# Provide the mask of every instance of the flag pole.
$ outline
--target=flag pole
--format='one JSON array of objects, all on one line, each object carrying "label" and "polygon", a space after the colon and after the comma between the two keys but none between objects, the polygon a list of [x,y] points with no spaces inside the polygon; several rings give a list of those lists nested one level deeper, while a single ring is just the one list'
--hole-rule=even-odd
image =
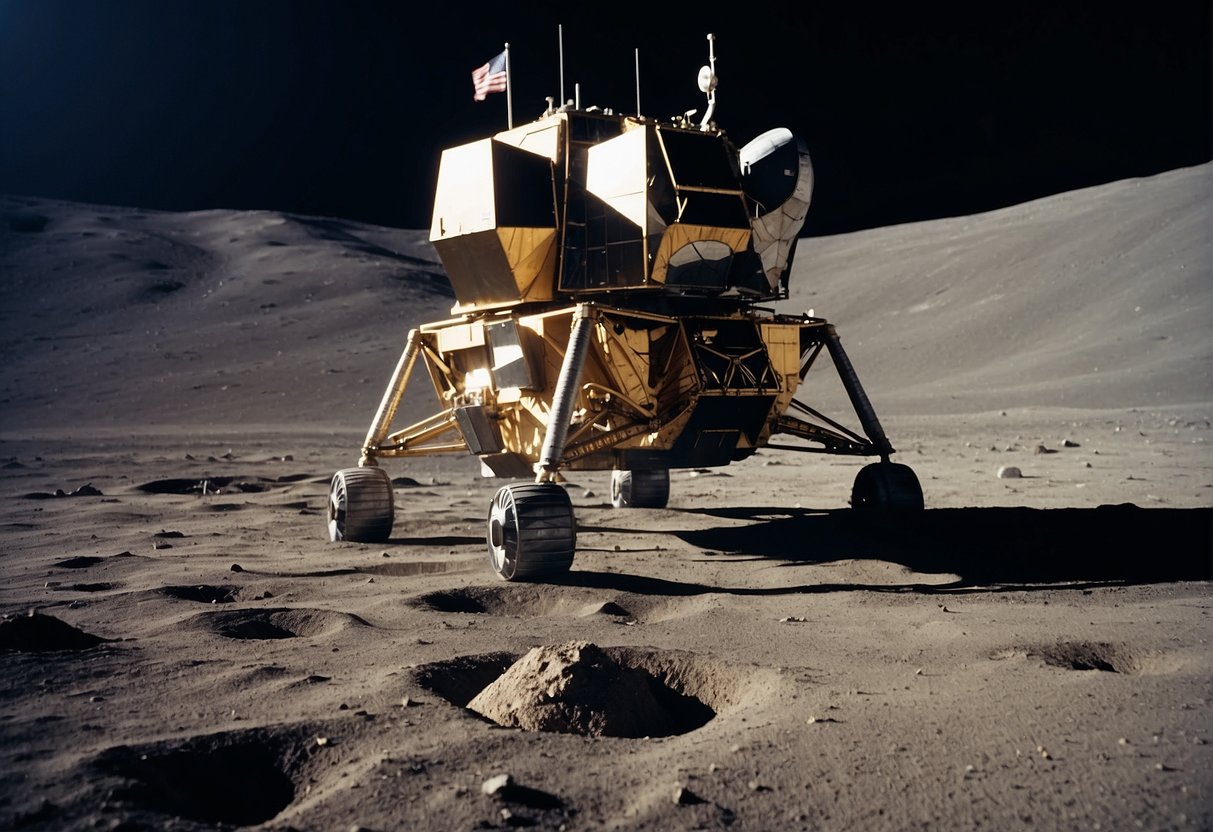
[{"label": "flag pole", "polygon": [[560,84],[560,106],[562,107],[566,104],[565,97],[564,74],[563,49],[563,33],[562,24],[558,24],[558,42],[559,62]]},{"label": "flag pole", "polygon": [[511,64],[508,42],[504,44],[506,76],[507,112],[507,119],[508,129],[513,129],[512,93],[511,72]]}]

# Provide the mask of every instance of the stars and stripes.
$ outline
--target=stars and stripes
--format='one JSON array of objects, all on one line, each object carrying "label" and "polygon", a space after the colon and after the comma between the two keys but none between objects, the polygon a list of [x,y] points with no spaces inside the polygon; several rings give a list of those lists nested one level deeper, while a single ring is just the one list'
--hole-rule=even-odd
[{"label": "stars and stripes", "polygon": [[508,82],[506,64],[506,52],[503,51],[472,72],[472,77],[474,89],[474,101],[484,101],[488,94],[506,91]]}]

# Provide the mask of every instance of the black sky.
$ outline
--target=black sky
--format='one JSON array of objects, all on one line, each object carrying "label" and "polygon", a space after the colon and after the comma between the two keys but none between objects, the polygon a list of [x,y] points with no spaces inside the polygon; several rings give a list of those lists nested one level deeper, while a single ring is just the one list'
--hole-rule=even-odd
[{"label": "black sky", "polygon": [[806,232],[819,234],[980,211],[1070,189],[1205,162],[1211,158],[1209,2],[1109,4],[1049,3],[872,5],[747,3],[669,23],[680,3],[489,4],[288,0],[0,0],[0,192],[164,209],[259,208],[343,217],[408,228],[426,228],[440,149],[505,128],[505,95],[472,103],[470,71],[511,43],[515,124],[535,118],[560,88],[558,26],[563,26],[565,97],[580,83],[582,103],[635,112],[635,50],[639,49],[642,111],[665,118],[705,104],[694,80],[707,55],[707,32],[717,35],[718,122],[739,145],[768,128],[786,125],[806,138],[814,159],[818,183]]}]

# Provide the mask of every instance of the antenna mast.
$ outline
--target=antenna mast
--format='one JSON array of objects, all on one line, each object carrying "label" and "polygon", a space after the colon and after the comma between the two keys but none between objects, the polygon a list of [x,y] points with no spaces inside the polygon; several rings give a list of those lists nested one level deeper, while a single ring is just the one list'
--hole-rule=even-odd
[{"label": "antenna mast", "polygon": [[706,131],[710,129],[710,124],[716,104],[715,92],[718,80],[715,71],[714,34],[708,33],[707,38],[709,45],[709,64],[700,68],[698,82],[700,90],[707,95],[708,105],[700,124],[700,129]]},{"label": "antenna mast", "polygon": [[635,47],[635,68],[636,90],[636,111],[637,117],[641,117],[640,83],[639,49]]}]

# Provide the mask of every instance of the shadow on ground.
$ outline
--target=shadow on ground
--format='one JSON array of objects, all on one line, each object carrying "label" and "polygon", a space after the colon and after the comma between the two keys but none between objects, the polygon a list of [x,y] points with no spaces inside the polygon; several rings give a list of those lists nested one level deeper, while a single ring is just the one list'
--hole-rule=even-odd
[{"label": "shadow on ground", "polygon": [[609,573],[574,570],[561,582],[649,594],[686,595],[714,592],[756,595],[850,590],[947,592],[1074,588],[1114,585],[1210,580],[1213,576],[1213,509],[1145,509],[1129,504],[1085,509],[980,508],[938,509],[906,514],[858,515],[850,510],[790,512],[787,508],[747,508],[702,510],[694,513],[753,521],[749,523],[671,533],[683,541],[707,551],[778,560],[791,567],[852,559],[871,559],[901,564],[916,573],[955,574],[961,580],[945,584],[910,583],[899,585],[815,584],[772,588],[726,588]]}]

